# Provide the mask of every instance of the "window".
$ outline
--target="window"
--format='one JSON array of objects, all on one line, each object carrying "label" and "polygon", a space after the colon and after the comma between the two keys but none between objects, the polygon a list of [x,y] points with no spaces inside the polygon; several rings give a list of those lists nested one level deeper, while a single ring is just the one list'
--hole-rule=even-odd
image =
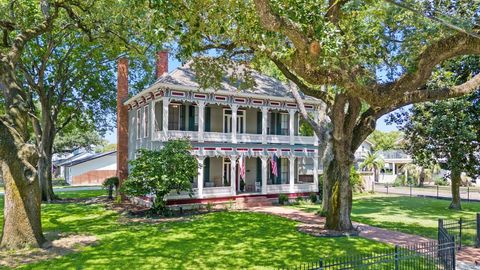
[{"label": "window", "polygon": [[[232,131],[232,111],[229,109],[224,109],[224,115],[223,132],[226,133],[231,133]],[[237,113],[237,133],[245,133],[246,120],[245,115],[245,110],[238,110]]]},{"label": "window", "polygon": [[280,169],[280,179],[282,184],[284,184],[288,182],[289,174],[289,166],[288,162],[289,162],[287,158],[281,158],[280,160],[281,164]]},{"label": "window", "polygon": [[284,113],[281,113],[280,116],[280,127],[281,135],[288,135],[289,133],[289,115]]},{"label": "window", "polygon": [[168,129],[171,130],[180,130],[180,125],[181,121],[180,118],[181,110],[182,106],[179,104],[173,104],[169,106],[169,110],[168,119],[169,117],[168,125]]},{"label": "window", "polygon": [[149,118],[148,116],[149,106],[148,104],[144,107],[143,120],[143,130],[144,138],[147,138],[149,135]]},{"label": "window", "polygon": [[198,131],[199,119],[199,108],[198,106],[194,106],[194,130]]},{"label": "window", "polygon": [[141,137],[141,109],[138,109],[136,115],[136,127],[137,139],[140,139]]}]

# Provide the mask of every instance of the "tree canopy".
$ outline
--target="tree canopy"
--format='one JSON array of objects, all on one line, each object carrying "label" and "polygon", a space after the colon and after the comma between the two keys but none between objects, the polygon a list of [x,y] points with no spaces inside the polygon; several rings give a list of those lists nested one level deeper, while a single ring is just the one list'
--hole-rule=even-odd
[{"label": "tree canopy", "polygon": [[[274,64],[280,73],[296,85],[291,89],[303,115],[312,125],[319,138],[330,138],[333,159],[325,166],[324,207],[327,213],[326,228],[342,230],[353,230],[350,218],[352,192],[348,180],[354,152],[374,129],[378,118],[400,107],[414,103],[461,96],[474,91],[480,84],[480,75],[475,73],[466,82],[438,87],[429,87],[429,82],[436,78],[431,74],[447,60],[463,56],[480,54],[480,41],[477,37],[475,25],[479,14],[480,1],[400,1],[396,0],[374,1],[327,0],[323,1],[260,0],[244,1],[214,0],[156,2],[152,7],[158,10],[167,10],[179,22],[174,25],[174,31],[180,35],[178,42],[178,55],[185,59],[197,55],[201,61],[196,73],[213,75],[208,78],[222,78],[227,69],[218,66],[230,67],[232,61],[252,63],[265,61]],[[306,114],[298,90],[325,101],[331,129],[321,127]],[[206,80],[200,83],[215,86],[214,80]],[[440,15],[446,17],[441,20],[430,19]],[[214,55],[215,59],[203,57]]]},{"label": "tree canopy", "polygon": [[368,140],[373,143],[374,147],[376,151],[383,150],[388,150],[399,149],[401,148],[401,144],[400,140],[402,139],[402,134],[400,131],[396,131],[384,132],[377,130],[373,131],[368,137]]}]

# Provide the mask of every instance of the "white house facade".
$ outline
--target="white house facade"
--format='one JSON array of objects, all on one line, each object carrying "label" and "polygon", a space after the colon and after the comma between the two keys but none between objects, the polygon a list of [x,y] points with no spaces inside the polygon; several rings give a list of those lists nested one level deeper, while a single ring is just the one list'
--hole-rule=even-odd
[{"label": "white house facade", "polygon": [[[193,152],[199,163],[198,177],[192,182],[193,198],[186,194],[173,194],[168,198],[171,204],[196,202],[250,196],[262,196],[273,198],[281,194],[287,194],[291,197],[307,195],[312,192],[318,192],[319,159],[318,154],[318,140],[316,136],[304,136],[300,134],[301,118],[297,105],[286,85],[275,79],[252,71],[255,86],[248,90],[241,90],[226,81],[222,82],[221,88],[216,90],[199,88],[190,62],[168,74],[163,73],[153,85],[122,103],[128,108],[128,160],[134,159],[139,148],[160,149],[165,141],[177,138],[188,138],[193,146]],[[305,109],[316,118],[323,103],[319,100],[304,96]]]}]

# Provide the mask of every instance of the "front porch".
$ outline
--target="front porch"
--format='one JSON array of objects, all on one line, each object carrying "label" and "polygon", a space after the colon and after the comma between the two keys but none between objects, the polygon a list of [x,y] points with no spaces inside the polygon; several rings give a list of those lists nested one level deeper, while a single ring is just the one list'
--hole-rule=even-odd
[{"label": "front porch", "polygon": [[196,158],[200,164],[197,177],[192,182],[193,195],[191,196],[187,193],[169,195],[169,200],[195,199],[214,198],[233,198],[243,196],[248,196],[274,194],[285,194],[318,192],[318,158],[288,156],[290,157],[276,157],[275,160],[277,170],[275,175],[272,171],[272,166],[273,156],[200,156]]}]

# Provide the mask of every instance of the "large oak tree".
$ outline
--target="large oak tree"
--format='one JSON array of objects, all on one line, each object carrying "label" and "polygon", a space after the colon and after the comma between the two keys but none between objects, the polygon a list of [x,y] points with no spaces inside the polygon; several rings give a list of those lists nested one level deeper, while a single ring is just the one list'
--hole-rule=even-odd
[{"label": "large oak tree", "polygon": [[[0,246],[7,248],[17,248],[25,246],[40,247],[45,241],[42,233],[40,208],[41,196],[37,165],[38,158],[46,155],[43,144],[52,142],[55,131],[51,126],[57,130],[62,125],[54,122],[62,116],[68,119],[68,111],[74,111],[75,107],[68,104],[78,104],[74,99],[83,97],[81,93],[92,90],[85,75],[88,71],[82,61],[91,61],[96,58],[88,53],[106,56],[120,56],[124,53],[140,56],[148,49],[154,49],[166,35],[166,30],[162,27],[165,16],[159,11],[148,9],[149,1],[120,1],[108,0],[98,1],[54,0],[36,0],[17,1],[0,0],[0,99],[4,102],[0,108],[0,158],[5,186],[5,203],[3,228]],[[67,57],[72,43],[84,45],[88,42],[90,47],[75,51],[76,62],[69,61],[70,66],[61,65],[61,61]],[[109,80],[101,73],[89,75],[94,79]],[[101,98],[102,93],[98,92],[89,96],[93,100]],[[44,164],[38,167],[43,171],[51,169]],[[73,43],[62,41],[62,35]],[[40,104],[40,110],[35,112],[36,104]],[[65,99],[73,99],[72,103],[65,102]],[[36,136],[32,138],[32,129]]]},{"label": "large oak tree", "polygon": [[[426,87],[434,70],[446,60],[465,55],[480,54],[480,43],[474,23],[478,16],[479,1],[442,1],[440,6],[437,1],[377,1],[325,0],[321,1],[265,0],[239,1],[231,0],[200,0],[159,2],[153,7],[158,10],[165,9],[178,18],[177,31],[179,35],[179,56],[186,58],[207,54],[222,59],[221,63],[226,63],[225,59],[252,62],[268,60],[304,93],[322,99],[327,107],[331,130],[329,138],[332,148],[332,159],[325,167],[324,207],[327,213],[326,228],[345,231],[354,229],[350,218],[352,203],[352,189],[349,183],[349,172],[354,160],[354,152],[375,128],[376,122],[379,117],[408,104],[460,96],[472,92],[480,85],[480,75],[475,74],[467,81],[458,85],[435,88]],[[321,138],[328,130],[311,121]],[[301,108],[303,103],[295,87],[291,88]],[[449,27],[437,21],[456,23],[455,27]],[[411,9],[402,8],[391,3],[398,3]],[[205,70],[209,67],[203,61],[201,68]],[[449,16],[455,16],[459,20],[450,20]],[[443,17],[438,20],[431,19],[439,16]],[[216,72],[222,69],[211,68]],[[303,109],[304,117],[308,116]]]}]

